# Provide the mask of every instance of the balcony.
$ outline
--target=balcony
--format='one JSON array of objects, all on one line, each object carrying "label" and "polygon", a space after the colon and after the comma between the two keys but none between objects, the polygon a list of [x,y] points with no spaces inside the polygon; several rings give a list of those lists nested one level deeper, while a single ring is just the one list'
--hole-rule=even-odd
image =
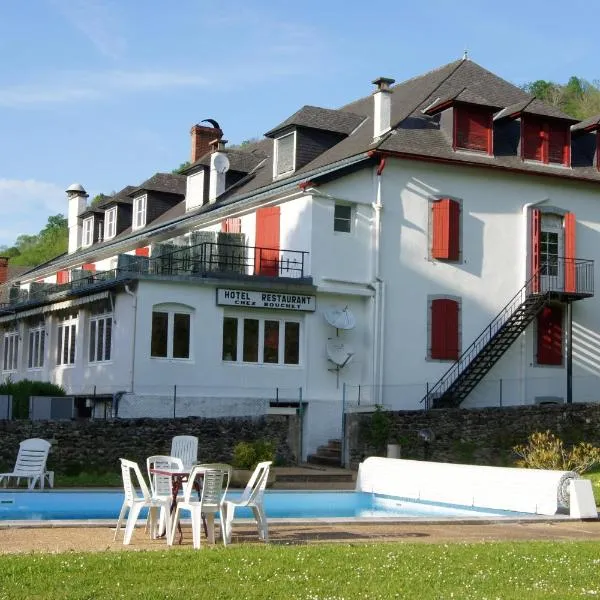
[{"label": "balcony", "polygon": [[[144,257],[125,254],[119,255],[116,269],[94,273],[78,269],[71,270],[71,282],[62,284],[32,282],[28,291],[15,286],[10,289],[9,301],[0,305],[0,314],[12,313],[17,307],[21,310],[39,305],[94,293],[143,276],[186,277],[191,279],[212,277],[246,279],[258,277],[305,283],[309,280],[307,269],[308,252],[212,242],[205,242],[192,246],[177,246],[164,244],[159,248],[163,251],[155,257]],[[168,245],[170,251],[164,251]]]},{"label": "balcony", "polygon": [[578,300],[594,296],[594,260],[551,256],[543,260],[539,270],[539,274],[532,276],[527,285],[526,294],[549,294],[554,298],[561,301]]}]

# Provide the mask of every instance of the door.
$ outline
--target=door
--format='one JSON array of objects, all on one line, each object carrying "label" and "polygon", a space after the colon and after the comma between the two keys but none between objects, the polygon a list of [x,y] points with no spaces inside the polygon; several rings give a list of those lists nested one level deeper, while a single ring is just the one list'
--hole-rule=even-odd
[{"label": "door", "polygon": [[540,245],[540,271],[541,277],[540,286],[542,292],[549,291],[564,291],[564,233],[562,216],[543,212],[541,220]]},{"label": "door", "polygon": [[280,206],[260,208],[256,212],[256,230],[255,253],[255,274],[260,275],[279,276],[280,238]]}]

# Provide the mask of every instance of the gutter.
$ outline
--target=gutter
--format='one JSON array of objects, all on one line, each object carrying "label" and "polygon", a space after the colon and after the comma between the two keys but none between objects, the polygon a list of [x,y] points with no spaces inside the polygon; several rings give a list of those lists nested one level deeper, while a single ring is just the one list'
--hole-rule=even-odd
[{"label": "gutter", "polygon": [[[211,210],[207,210],[196,215],[185,215],[159,225],[145,229],[136,235],[132,235],[109,246],[76,255],[76,261],[87,262],[101,260],[112,257],[121,250],[130,250],[132,245],[138,241],[146,241],[150,238],[168,233],[175,235],[182,229],[186,231],[191,228],[225,218],[237,212],[251,208],[263,199],[272,197],[274,193],[279,193],[297,190],[298,183],[319,176],[328,174],[345,167],[372,159],[372,151],[362,153],[326,166],[286,179],[284,186],[277,182],[271,184],[258,193],[250,193],[237,199],[225,200],[224,204],[211,205]],[[66,255],[65,259],[55,263],[45,270],[31,271],[22,276],[24,282],[43,276],[52,274],[61,268],[68,267],[74,263],[75,254]],[[281,198],[274,198],[275,202]],[[107,254],[102,254],[106,250]]]}]

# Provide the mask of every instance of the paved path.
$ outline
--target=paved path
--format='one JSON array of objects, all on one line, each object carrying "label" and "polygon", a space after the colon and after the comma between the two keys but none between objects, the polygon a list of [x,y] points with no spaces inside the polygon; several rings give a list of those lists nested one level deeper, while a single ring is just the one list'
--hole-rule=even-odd
[{"label": "paved path", "polygon": [[[579,540],[591,540],[600,542],[600,521],[557,521],[551,522],[492,523],[488,524],[364,523],[270,524],[270,543],[284,545],[330,543],[412,542],[431,543],[477,543],[495,541],[551,540],[556,542]],[[94,528],[86,527],[0,528],[0,553],[36,552],[98,551],[141,550],[166,550],[165,540],[148,540],[142,527],[136,529],[130,546],[122,546],[122,536],[117,542],[113,542],[114,529],[105,526]],[[232,544],[260,543],[257,538],[256,527],[245,524],[234,524]],[[184,539],[182,547],[191,549],[191,531],[184,526]]]}]

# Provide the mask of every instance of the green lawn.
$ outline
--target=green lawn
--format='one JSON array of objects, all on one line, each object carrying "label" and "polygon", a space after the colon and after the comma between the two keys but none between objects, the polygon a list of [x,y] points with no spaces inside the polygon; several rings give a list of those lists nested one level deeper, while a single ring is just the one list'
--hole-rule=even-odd
[{"label": "green lawn", "polygon": [[589,472],[582,475],[583,479],[584,478],[590,479],[592,482],[594,494],[597,506],[600,506],[600,470],[596,470]]},{"label": "green lawn", "polygon": [[125,598],[137,599],[230,598],[242,600],[265,599],[348,600],[361,598],[386,599],[390,598],[483,600],[487,599],[518,600],[587,598],[600,596],[600,544],[593,542],[523,542],[519,543],[454,544],[436,545],[402,543],[349,545],[341,544],[303,546],[255,545],[207,548],[200,551],[174,549],[169,551],[8,555],[0,556],[0,600],[104,599]]}]

